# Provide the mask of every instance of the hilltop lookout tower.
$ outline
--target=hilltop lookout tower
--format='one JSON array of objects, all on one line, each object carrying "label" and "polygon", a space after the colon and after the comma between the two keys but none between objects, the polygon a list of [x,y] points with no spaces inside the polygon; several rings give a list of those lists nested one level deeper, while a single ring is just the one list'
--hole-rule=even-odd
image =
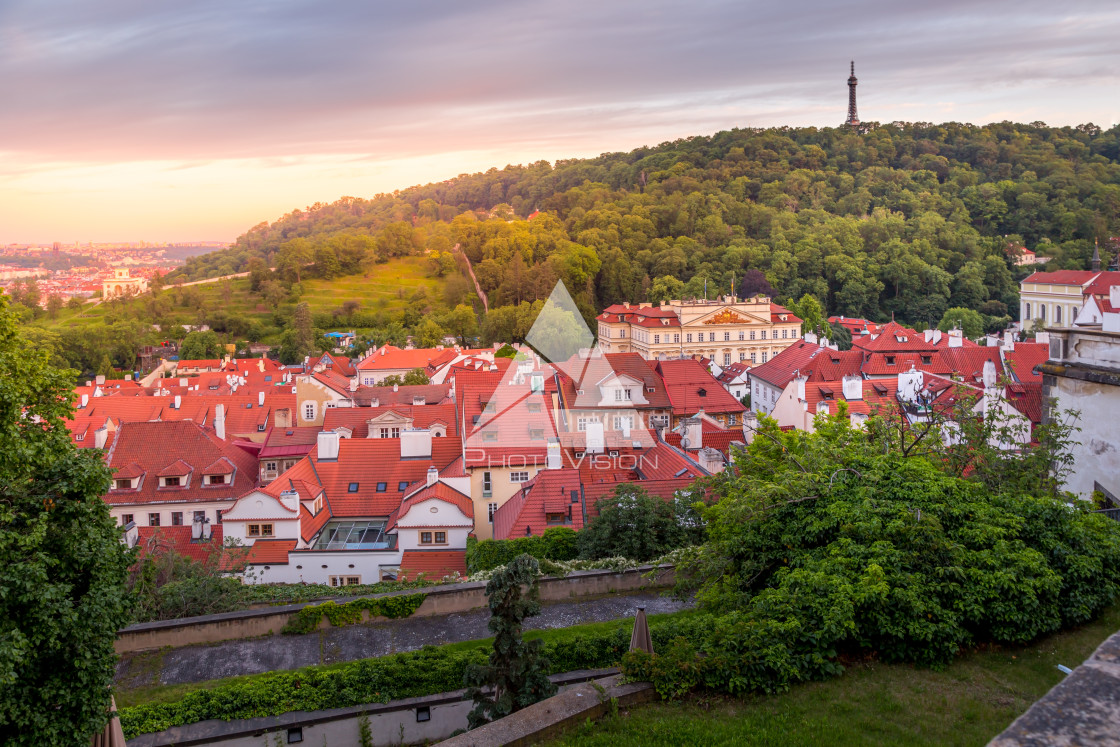
[{"label": "hilltop lookout tower", "polygon": [[854,60],[851,63],[851,72],[847,82],[849,90],[849,100],[847,118],[845,124],[853,129],[858,129],[860,122],[857,111],[856,98],[856,88],[858,81],[854,73]]}]

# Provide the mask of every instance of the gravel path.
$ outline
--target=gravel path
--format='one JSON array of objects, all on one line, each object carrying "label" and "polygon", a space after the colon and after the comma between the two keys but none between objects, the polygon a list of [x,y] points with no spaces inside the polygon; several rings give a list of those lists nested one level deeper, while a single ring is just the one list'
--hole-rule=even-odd
[{"label": "gravel path", "polygon": [[[233,676],[299,668],[311,665],[336,663],[418,649],[427,644],[436,645],[489,637],[487,626],[489,610],[480,609],[469,612],[436,617],[409,618],[378,623],[354,625],[298,636],[275,636],[177,648],[166,651],[122,656],[117,669],[117,686],[127,689],[146,685],[190,683]],[[553,603],[544,606],[540,615],[526,621],[526,629],[550,629],[632,617],[638,605],[645,605],[648,614],[668,613],[691,607],[692,602],[682,602],[650,592],[633,595],[617,595],[584,601]]]}]

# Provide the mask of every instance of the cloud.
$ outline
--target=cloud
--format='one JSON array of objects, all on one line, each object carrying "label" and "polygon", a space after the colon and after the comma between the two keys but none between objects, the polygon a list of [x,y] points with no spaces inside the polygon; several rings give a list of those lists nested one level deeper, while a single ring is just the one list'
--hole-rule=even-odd
[{"label": "cloud", "polygon": [[879,0],[861,3],[659,2],[529,2],[494,0],[468,3],[300,2],[145,2],[134,0],[45,3],[23,0],[0,10],[0,99],[10,103],[0,115],[0,141],[19,150],[53,158],[222,158],[330,152],[365,152],[380,156],[499,146],[504,142],[572,137],[571,130],[666,131],[729,122],[772,124],[777,112],[797,123],[834,124],[844,117],[846,61],[855,56],[869,119],[893,120],[892,105],[964,98],[982,91],[1082,84],[1117,88],[1113,46],[1120,23],[1115,7],[1104,3],[944,2],[914,6]]}]

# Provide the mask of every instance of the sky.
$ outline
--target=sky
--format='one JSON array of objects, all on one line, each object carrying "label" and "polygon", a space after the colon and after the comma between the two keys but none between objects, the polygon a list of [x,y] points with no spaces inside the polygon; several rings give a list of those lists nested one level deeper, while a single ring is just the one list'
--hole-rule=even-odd
[{"label": "sky", "polygon": [[875,121],[1094,123],[1106,128],[1120,122],[1120,2],[1101,2],[830,0],[664,2],[660,0],[299,1],[295,0],[0,0],[0,243],[231,240],[252,226],[313,203],[375,194],[510,164],[598,155],[737,127],[838,126],[846,115],[849,60],[855,60],[861,120]]}]

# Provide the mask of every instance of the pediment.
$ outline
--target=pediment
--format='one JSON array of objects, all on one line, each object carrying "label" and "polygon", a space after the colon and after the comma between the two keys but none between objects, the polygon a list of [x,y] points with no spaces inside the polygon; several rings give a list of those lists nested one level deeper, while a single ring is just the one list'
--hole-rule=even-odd
[{"label": "pediment", "polygon": [[404,415],[395,411],[388,411],[366,421],[370,427],[379,426],[394,426],[407,425],[412,423],[413,418]]},{"label": "pediment", "polygon": [[725,307],[714,311],[693,323],[712,326],[723,325],[742,325],[764,323],[770,323],[770,319],[754,314],[740,311]]}]

